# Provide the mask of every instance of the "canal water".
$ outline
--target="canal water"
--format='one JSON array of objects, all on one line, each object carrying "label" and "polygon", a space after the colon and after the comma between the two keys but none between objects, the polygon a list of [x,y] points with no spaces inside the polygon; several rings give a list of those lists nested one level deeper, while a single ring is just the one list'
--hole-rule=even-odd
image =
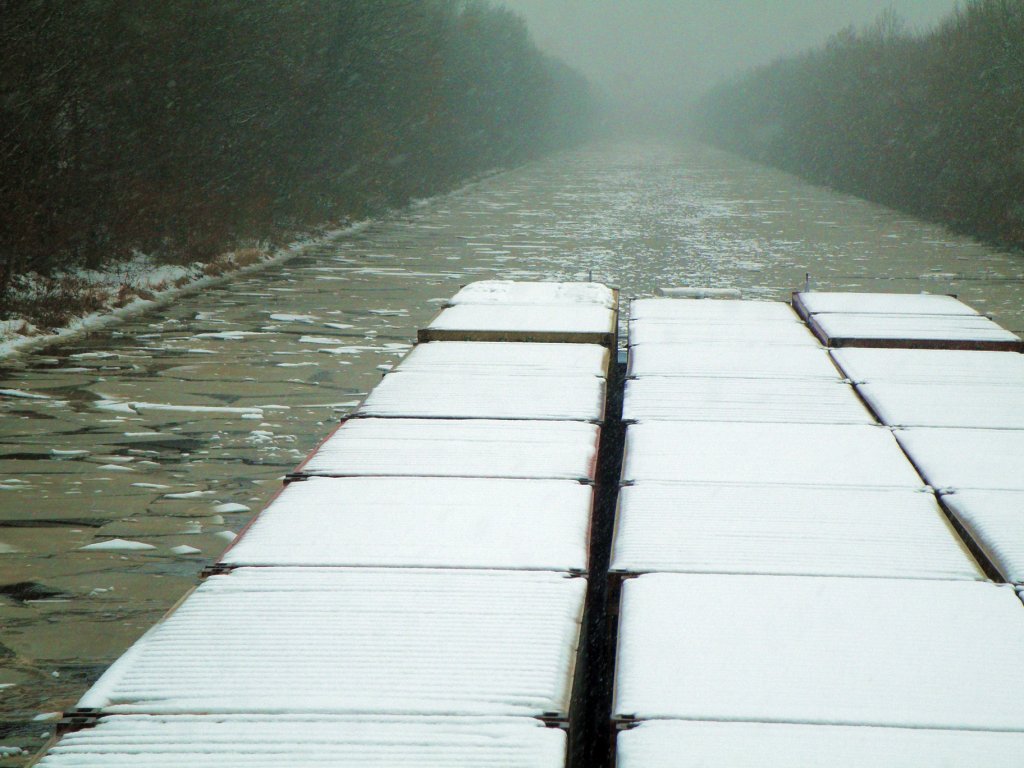
[{"label": "canal water", "polygon": [[[50,714],[71,707],[93,679],[195,584],[198,573],[280,486],[280,480],[411,346],[415,333],[462,284],[478,279],[597,280],[620,286],[623,297],[650,295],[657,286],[736,287],[750,298],[785,299],[809,277],[814,289],[954,293],[1017,333],[1024,331],[1024,258],[997,251],[893,211],[803,183],[791,176],[697,144],[604,142],[546,159],[419,205],[309,250],[282,266],[244,276],[158,311],[59,347],[0,361],[0,744],[34,750],[53,728]],[[115,550],[82,550],[111,538],[130,542]],[[1,766],[22,765],[28,755],[0,758]]]}]

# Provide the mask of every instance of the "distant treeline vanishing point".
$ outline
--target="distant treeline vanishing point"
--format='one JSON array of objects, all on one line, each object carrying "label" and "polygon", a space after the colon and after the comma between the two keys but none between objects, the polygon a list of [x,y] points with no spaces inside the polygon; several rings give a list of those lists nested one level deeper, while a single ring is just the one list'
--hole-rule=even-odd
[{"label": "distant treeline vanishing point", "polygon": [[849,29],[835,36],[823,49],[767,65],[713,91],[701,104],[699,126],[705,140],[823,184],[943,223],[956,230],[1013,248],[1024,248],[1024,2],[1020,0],[970,0],[934,30],[924,35],[908,33],[894,14],[884,14],[874,26],[860,33]]},{"label": "distant treeline vanishing point", "polygon": [[535,48],[521,19],[502,8],[474,0],[79,0],[0,0],[0,298],[16,273],[99,263],[137,251],[186,260],[201,259],[233,246],[240,239],[277,238],[310,226],[362,216],[446,189],[482,171],[519,162],[575,140],[589,108],[589,88],[581,76]]}]

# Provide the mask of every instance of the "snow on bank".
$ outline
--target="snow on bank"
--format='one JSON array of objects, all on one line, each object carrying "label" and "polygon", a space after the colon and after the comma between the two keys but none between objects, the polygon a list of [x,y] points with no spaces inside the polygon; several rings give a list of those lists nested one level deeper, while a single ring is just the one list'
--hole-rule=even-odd
[{"label": "snow on bank", "polygon": [[[128,318],[168,304],[180,297],[198,292],[203,289],[225,283],[241,274],[252,273],[287,261],[308,249],[317,247],[335,238],[365,229],[371,222],[363,221],[341,229],[332,230],[316,237],[298,240],[273,252],[262,252],[256,260],[236,259],[234,253],[225,254],[212,263],[217,269],[210,269],[210,265],[198,262],[187,266],[159,265],[154,263],[151,257],[140,255],[130,262],[113,265],[107,270],[99,271],[80,270],[69,275],[105,294],[104,305],[101,309],[73,320],[66,326],[54,329],[39,329],[23,318],[12,318],[0,321],[0,358],[75,338],[86,333],[117,324]],[[139,296],[121,306],[116,306],[119,296],[126,293]]]}]

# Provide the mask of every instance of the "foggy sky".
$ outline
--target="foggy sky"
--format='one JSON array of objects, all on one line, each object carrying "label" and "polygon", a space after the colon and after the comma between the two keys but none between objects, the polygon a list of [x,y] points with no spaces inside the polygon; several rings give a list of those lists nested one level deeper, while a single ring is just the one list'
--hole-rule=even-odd
[{"label": "foggy sky", "polygon": [[505,6],[525,17],[535,40],[541,47],[579,69],[612,99],[638,105],[692,99],[722,78],[752,66],[823,44],[830,35],[851,24],[859,28],[866,25],[891,6],[915,29],[926,29],[955,9],[955,0],[503,0]]}]

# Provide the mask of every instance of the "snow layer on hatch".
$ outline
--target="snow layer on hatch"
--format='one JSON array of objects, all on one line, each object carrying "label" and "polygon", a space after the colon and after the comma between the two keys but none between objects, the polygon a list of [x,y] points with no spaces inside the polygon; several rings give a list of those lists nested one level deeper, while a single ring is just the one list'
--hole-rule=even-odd
[{"label": "snow layer on hatch", "polygon": [[902,294],[839,292],[804,292],[797,294],[796,299],[810,314],[830,313],[887,314],[964,316],[978,315],[977,311],[952,296],[933,294]]},{"label": "snow layer on hatch", "polygon": [[479,281],[465,286],[449,301],[451,305],[473,304],[477,305],[510,304],[594,305],[606,308],[615,308],[617,301],[615,292],[606,285],[592,282],[527,282],[505,281]]},{"label": "snow layer on hatch", "polygon": [[368,475],[494,477],[548,479],[593,479],[599,432],[597,425],[580,422],[537,421],[393,419],[350,419],[329,438],[303,466],[301,471],[314,475],[364,476]]},{"label": "snow layer on hatch", "polygon": [[627,581],[623,588],[614,713],[640,718],[745,721],[1024,731],[1024,711],[1018,705],[1024,681],[1024,612],[1012,588],[985,582],[858,578],[652,574]]},{"label": "snow layer on hatch", "polygon": [[725,322],[713,324],[656,319],[650,320],[630,321],[629,330],[629,346],[645,344],[675,344],[721,342],[743,342],[750,345],[801,346],[809,348],[820,348],[818,341],[806,326],[798,322],[788,323],[731,323]]},{"label": "snow layer on hatch", "polygon": [[359,415],[382,417],[450,418],[483,418],[500,419],[601,421],[604,415],[605,395],[604,381],[594,376],[515,375],[465,376],[455,368],[444,372],[406,372],[401,370],[390,373],[372,391],[358,410]]},{"label": "snow layer on hatch", "polygon": [[713,421],[848,424],[876,424],[875,419],[861,403],[851,386],[841,381],[807,380],[748,379],[681,377],[666,378],[647,377],[628,381],[625,388],[623,418],[630,421],[668,420],[675,421]]},{"label": "snow layer on hatch", "polygon": [[895,426],[955,427],[1005,429],[1024,429],[1024,379],[1016,386],[991,386],[974,383],[962,384],[920,383],[880,381],[858,385],[859,392],[886,424]]},{"label": "snow layer on hatch", "polygon": [[643,483],[621,489],[611,568],[618,572],[686,572],[979,580],[985,578],[940,510],[932,494],[916,491],[818,487],[704,485]]},{"label": "snow layer on hatch", "polygon": [[1016,768],[1024,751],[1024,733],[1002,732],[756,723],[669,721],[653,721],[639,724],[636,728],[619,733],[617,739],[617,767],[622,768],[762,768],[769,765],[790,768],[863,768],[868,765],[888,768],[916,768],[941,765],[947,768]]},{"label": "snow layer on hatch", "polygon": [[831,351],[833,357],[848,377],[857,382],[874,383],[880,381],[932,384],[971,384],[1020,387],[1024,381],[1024,355],[997,351],[847,348]]},{"label": "snow layer on hatch", "polygon": [[1024,584],[1024,491],[995,491],[965,490],[943,497],[943,501],[964,526],[1006,579],[1017,584]]},{"label": "snow layer on hatch", "polygon": [[753,324],[767,322],[798,324],[802,322],[788,304],[780,302],[755,301],[665,299],[634,299],[630,304],[629,321],[669,321],[695,323]]},{"label": "snow layer on hatch", "polygon": [[380,478],[313,478],[287,486],[221,560],[234,565],[401,566],[457,568],[504,568],[562,571],[586,569],[592,488],[572,481],[394,477]]},{"label": "snow layer on hatch", "polygon": [[589,344],[474,342],[433,342],[416,345],[396,368],[402,372],[418,372],[458,371],[460,375],[589,375],[604,378],[608,372],[609,350],[599,345]]},{"label": "snow layer on hatch", "polygon": [[735,423],[724,422],[645,422],[627,427],[622,481],[719,482],[725,483],[919,488],[923,483],[887,429],[875,426],[845,425]]},{"label": "snow layer on hatch", "polygon": [[554,573],[495,571],[436,571],[408,569],[241,568],[228,575],[210,577],[174,613],[153,628],[112,665],[77,706],[102,709],[106,713],[150,714],[285,713],[429,715],[567,715],[586,583],[584,579]]},{"label": "snow layer on hatch", "polygon": [[243,765],[247,768],[277,768],[288,765],[358,768],[405,765],[426,768],[477,768],[484,765],[500,768],[560,768],[565,765],[566,737],[564,731],[544,727],[541,722],[527,718],[420,717],[284,715],[157,716],[123,715],[102,718],[95,727],[66,735],[38,765],[42,768],[177,768],[220,768]]},{"label": "snow layer on hatch", "polygon": [[824,350],[813,346],[766,346],[744,342],[703,343],[696,341],[688,344],[641,344],[630,349],[628,375],[639,378],[650,377],[687,377],[691,376],[769,379],[811,379],[837,381],[843,378]]},{"label": "snow layer on hatch", "polygon": [[929,341],[969,342],[1012,342],[1021,340],[1017,336],[986,317],[978,316],[966,316],[822,313],[814,316],[814,320],[831,341],[850,339]]},{"label": "snow layer on hatch", "polygon": [[598,305],[532,304],[502,304],[486,305],[462,304],[445,309],[427,326],[427,330],[518,332],[579,334],[610,333],[615,331],[615,311]]},{"label": "snow layer on hatch", "polygon": [[914,427],[895,431],[895,435],[929,484],[937,488],[1009,490],[1024,490],[1024,430],[961,429]]}]

